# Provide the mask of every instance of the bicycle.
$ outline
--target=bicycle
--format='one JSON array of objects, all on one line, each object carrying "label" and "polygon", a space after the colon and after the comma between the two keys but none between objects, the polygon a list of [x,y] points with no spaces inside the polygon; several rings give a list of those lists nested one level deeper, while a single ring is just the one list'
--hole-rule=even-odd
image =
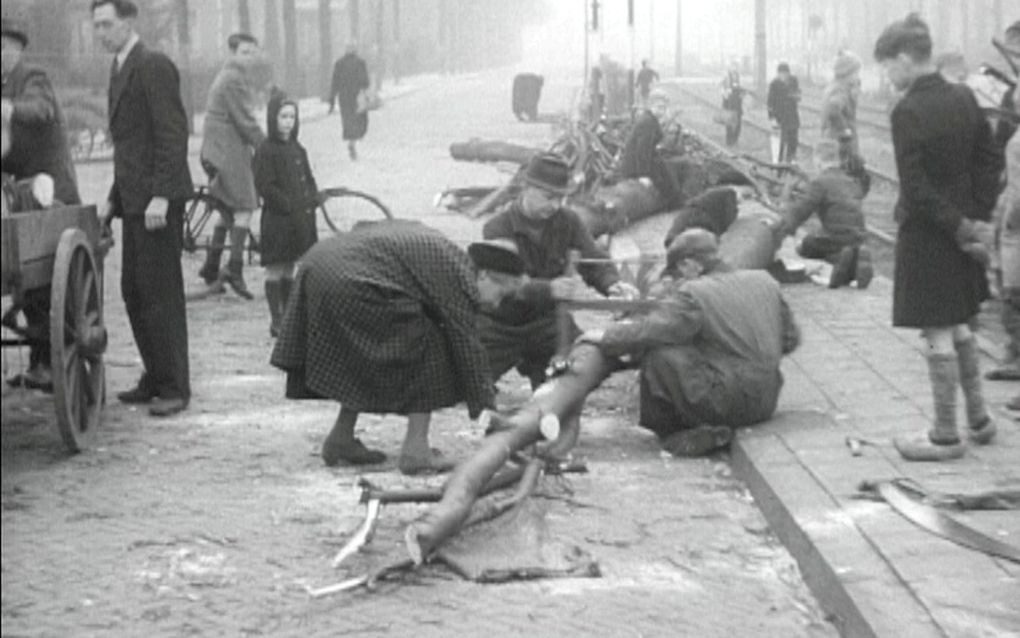
[{"label": "bicycle", "polygon": [[[394,218],[388,207],[377,198],[369,194],[344,187],[325,188],[319,192],[319,211],[327,228],[334,233],[348,232],[359,222]],[[211,219],[220,211],[229,211],[229,206],[208,192],[208,186],[200,185],[186,203],[182,236],[182,248],[191,254],[200,248],[207,250],[212,247],[208,238],[202,240]],[[249,254],[259,251],[259,240],[249,228]]]}]

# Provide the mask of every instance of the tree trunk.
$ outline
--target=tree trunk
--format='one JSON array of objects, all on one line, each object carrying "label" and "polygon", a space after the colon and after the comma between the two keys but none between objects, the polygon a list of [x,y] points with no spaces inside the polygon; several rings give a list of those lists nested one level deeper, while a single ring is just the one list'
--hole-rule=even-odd
[{"label": "tree trunk", "polygon": [[193,85],[191,69],[190,51],[191,47],[189,4],[188,0],[177,0],[177,30],[180,60],[181,82],[180,89],[182,99],[188,119],[189,131],[194,132],[195,109]]},{"label": "tree trunk", "polygon": [[331,75],[333,61],[331,24],[332,26],[331,0],[319,0],[318,7],[319,33],[319,82],[320,94],[327,100],[331,89]]},{"label": "tree trunk", "polygon": [[755,84],[758,95],[764,96],[766,91],[767,83],[767,52],[766,29],[766,0],[756,0],[755,5],[755,55],[756,61]]},{"label": "tree trunk", "polygon": [[507,161],[525,165],[535,154],[540,153],[541,149],[523,146],[505,142],[473,139],[467,142],[451,144],[450,149],[451,156],[456,160],[462,161],[491,162]]},{"label": "tree trunk", "polygon": [[386,45],[385,26],[385,3],[381,0],[377,0],[376,4],[375,23],[375,80],[376,88],[381,87],[382,82],[387,70],[386,57],[388,49]]},{"label": "tree trunk", "polygon": [[350,25],[349,30],[349,42],[358,42],[360,35],[360,4],[359,0],[348,0],[348,13]]},{"label": "tree trunk", "polygon": [[281,56],[280,36],[279,11],[277,0],[266,0],[264,5],[265,11],[264,27],[265,33],[265,49],[267,57],[273,64],[275,72],[274,77],[279,78],[281,70],[279,63]]},{"label": "tree trunk", "polygon": [[683,0],[676,0],[675,46],[674,67],[676,76],[681,76],[683,72],[683,55],[682,10]]},{"label": "tree trunk", "polygon": [[297,45],[296,0],[283,0],[283,11],[282,16],[284,48],[284,64],[287,81],[287,89],[295,98],[304,93],[304,75],[298,65]]},{"label": "tree trunk", "polygon": [[252,31],[250,6],[248,0],[237,0],[238,6],[239,31],[250,34]]}]

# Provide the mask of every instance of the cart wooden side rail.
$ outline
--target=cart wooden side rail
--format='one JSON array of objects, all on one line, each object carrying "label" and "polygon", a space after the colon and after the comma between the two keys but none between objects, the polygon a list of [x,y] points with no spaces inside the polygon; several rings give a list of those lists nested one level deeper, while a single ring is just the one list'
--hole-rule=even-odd
[{"label": "cart wooden side rail", "polygon": [[[19,337],[3,340],[3,345],[29,345],[46,339],[50,344],[56,418],[62,439],[71,451],[78,452],[89,445],[99,424],[105,392],[103,358],[108,336],[103,323],[102,260],[110,242],[105,238],[94,206],[70,206],[18,213],[0,219],[0,294],[11,297],[11,306],[3,315],[3,325]],[[26,292],[51,286],[50,330],[48,335],[35,334],[16,320]]]}]

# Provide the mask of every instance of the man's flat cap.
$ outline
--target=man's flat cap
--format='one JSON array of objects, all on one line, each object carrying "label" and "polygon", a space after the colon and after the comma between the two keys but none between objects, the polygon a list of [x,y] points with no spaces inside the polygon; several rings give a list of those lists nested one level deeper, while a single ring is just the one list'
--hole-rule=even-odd
[{"label": "man's flat cap", "polygon": [[479,270],[485,270],[517,276],[524,275],[524,263],[514,242],[508,239],[493,239],[471,243],[467,250],[469,256]]}]

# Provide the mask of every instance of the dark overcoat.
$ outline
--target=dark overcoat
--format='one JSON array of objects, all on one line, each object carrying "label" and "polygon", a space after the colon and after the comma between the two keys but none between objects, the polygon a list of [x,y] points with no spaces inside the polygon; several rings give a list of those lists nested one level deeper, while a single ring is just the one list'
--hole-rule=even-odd
[{"label": "dark overcoat", "polygon": [[306,150],[296,141],[300,122],[296,122],[289,139],[285,140],[279,136],[276,119],[281,107],[285,102],[274,97],[267,110],[267,129],[270,135],[258,148],[254,161],[255,183],[263,204],[261,218],[260,244],[261,248],[261,262],[264,266],[297,261],[317,240],[315,214],[318,203],[316,182],[312,174]]},{"label": "dark overcoat", "polygon": [[995,203],[1002,160],[996,150],[989,125],[970,90],[965,86],[948,83],[937,72],[917,79],[892,112],[892,136],[901,189],[894,213],[899,226],[895,257],[893,325],[904,327],[945,327],[969,322],[989,293],[984,266],[958,248],[955,236],[963,218],[988,221]]},{"label": "dark overcoat", "polygon": [[410,414],[430,411],[465,401],[472,418],[494,401],[487,360],[476,326],[479,299],[474,268],[466,253],[439,232],[420,223],[394,220],[368,225],[317,243],[304,257],[271,359],[272,364],[288,372],[288,398],[328,397],[357,412]]},{"label": "dark overcoat", "polygon": [[796,77],[791,75],[788,82],[779,77],[773,79],[770,84],[767,96],[767,108],[769,117],[776,120],[781,129],[792,129],[799,128],[800,122],[798,107],[800,96],[799,82]]},{"label": "dark overcoat", "polygon": [[239,60],[230,59],[217,75],[209,91],[203,127],[202,160],[212,165],[216,172],[210,183],[210,193],[222,201],[233,210],[252,211],[258,206],[252,169],[253,150],[266,138],[254,115],[253,81],[247,76],[250,66]]},{"label": "dark overcoat", "polygon": [[369,78],[365,61],[354,53],[348,53],[337,60],[333,71],[331,95],[338,98],[342,121],[343,139],[349,141],[358,140],[364,137],[367,132],[368,122],[368,115],[367,111],[358,112],[358,94],[370,86]]},{"label": "dark overcoat", "polygon": [[41,69],[27,65],[22,62],[15,66],[2,86],[2,97],[11,100],[13,108],[11,124],[11,147],[9,153],[3,160],[3,170],[18,179],[24,179],[39,173],[48,173],[54,180],[54,194],[56,199],[66,204],[79,204],[80,200],[74,168],[70,153],[65,122],[60,106],[46,73]]}]

